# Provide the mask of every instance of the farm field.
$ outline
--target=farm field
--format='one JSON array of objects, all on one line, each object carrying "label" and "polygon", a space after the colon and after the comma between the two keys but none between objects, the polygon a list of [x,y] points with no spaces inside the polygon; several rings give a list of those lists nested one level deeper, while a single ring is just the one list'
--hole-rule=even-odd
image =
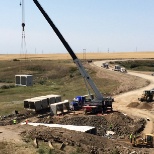
[{"label": "farm field", "polygon": [[[96,60],[105,59],[153,59],[154,57],[154,52],[131,52],[107,53],[100,53],[102,52],[96,53],[89,53],[87,52],[86,54],[80,53],[76,53],[76,54],[79,59],[98,59]],[[27,55],[21,54],[1,54],[0,56],[0,60],[4,60],[21,59],[41,59],[52,60],[65,59],[72,59],[68,53],[64,53],[66,54],[25,54]]]}]

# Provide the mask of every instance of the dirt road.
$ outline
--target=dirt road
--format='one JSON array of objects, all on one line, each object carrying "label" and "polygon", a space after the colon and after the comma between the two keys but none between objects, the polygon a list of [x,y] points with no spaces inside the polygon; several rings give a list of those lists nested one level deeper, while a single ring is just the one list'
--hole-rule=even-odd
[{"label": "dirt road", "polygon": [[[148,119],[147,122],[146,128],[144,129],[143,133],[153,133],[154,123],[154,118],[153,113],[154,115],[154,110],[149,110],[151,111],[144,109],[140,109],[127,107],[130,103],[134,102],[138,102],[138,99],[142,94],[144,90],[149,90],[153,88],[154,88],[154,77],[149,75],[141,74],[142,73],[132,72],[128,71],[128,74],[131,75],[137,76],[148,80],[150,81],[150,84],[147,86],[143,88],[140,88],[140,89],[128,92],[118,95],[114,96],[115,101],[113,105],[113,109],[116,110],[120,111],[130,116],[134,116],[143,118]],[[94,62],[95,65],[99,67],[101,67],[101,65],[103,62],[104,61],[100,61],[98,62]],[[109,71],[112,71],[112,69],[109,69]],[[103,69],[102,67],[101,69]]]},{"label": "dirt road", "polygon": [[[7,126],[1,126],[0,129],[0,142],[3,141],[9,141],[14,142],[23,143],[21,136],[19,134],[21,133],[20,130],[17,125],[10,125],[12,126],[9,125]],[[17,130],[15,131],[11,132],[13,131],[11,130]]]}]

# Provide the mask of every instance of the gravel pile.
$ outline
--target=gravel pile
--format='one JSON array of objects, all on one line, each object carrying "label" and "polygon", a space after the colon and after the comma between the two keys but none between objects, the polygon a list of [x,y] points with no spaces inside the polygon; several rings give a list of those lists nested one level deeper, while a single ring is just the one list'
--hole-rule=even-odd
[{"label": "gravel pile", "polygon": [[[61,150],[63,154],[67,154],[67,147],[70,146],[77,149],[80,149],[82,154],[102,154],[121,153],[126,153],[131,154],[131,153],[132,152],[136,152],[132,154],[139,154],[139,151],[140,153],[142,149],[143,154],[146,150],[146,154],[152,154],[145,149],[137,148],[133,148],[131,144],[128,141],[127,143],[121,142],[115,139],[113,139],[111,140],[105,137],[101,137],[99,136],[86,133],[79,132],[73,131],[68,130],[60,128],[50,128],[43,126],[38,126],[28,131],[23,132],[22,135],[26,141],[26,138],[30,138],[33,139],[37,138],[38,142],[38,144],[40,140],[44,140],[45,142],[50,141],[54,147],[54,145],[56,145],[56,149],[60,149],[58,145],[66,145],[63,147],[65,148]],[[60,151],[57,153],[61,153]]]}]

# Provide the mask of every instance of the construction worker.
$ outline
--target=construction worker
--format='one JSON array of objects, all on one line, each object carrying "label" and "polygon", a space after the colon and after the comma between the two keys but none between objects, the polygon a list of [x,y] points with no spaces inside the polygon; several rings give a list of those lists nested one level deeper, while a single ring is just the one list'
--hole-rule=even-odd
[{"label": "construction worker", "polygon": [[133,134],[131,132],[130,137],[130,143],[132,143]]},{"label": "construction worker", "polygon": [[26,118],[25,123],[28,124],[28,119],[27,120]]},{"label": "construction worker", "polygon": [[110,124],[110,130],[113,130],[112,124]]},{"label": "construction worker", "polygon": [[16,124],[16,119],[13,119],[13,124]]},{"label": "construction worker", "polygon": [[15,112],[16,115],[19,114],[19,113],[16,109]]}]

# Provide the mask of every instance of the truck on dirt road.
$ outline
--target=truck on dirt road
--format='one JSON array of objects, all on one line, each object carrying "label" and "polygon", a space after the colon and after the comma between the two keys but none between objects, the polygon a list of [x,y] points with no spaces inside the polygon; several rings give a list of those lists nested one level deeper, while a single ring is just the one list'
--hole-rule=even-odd
[{"label": "truck on dirt road", "polygon": [[127,73],[127,70],[123,67],[119,65],[115,65],[113,69],[115,71],[122,72],[123,73]]}]

